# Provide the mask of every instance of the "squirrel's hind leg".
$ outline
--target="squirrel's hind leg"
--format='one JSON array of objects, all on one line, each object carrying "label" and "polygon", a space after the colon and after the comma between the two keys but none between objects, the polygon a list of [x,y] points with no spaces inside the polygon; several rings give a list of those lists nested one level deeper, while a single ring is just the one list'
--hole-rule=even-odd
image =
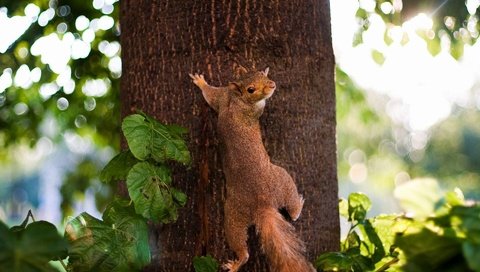
[{"label": "squirrel's hind leg", "polygon": [[278,197],[278,202],[283,204],[284,206],[278,208],[285,208],[289,215],[292,220],[295,221],[299,218],[301,212],[304,204],[303,196],[298,193],[297,188],[293,179],[287,172],[284,168],[274,165],[273,168],[274,178],[278,179],[279,189]]},{"label": "squirrel's hind leg", "polygon": [[248,250],[247,240],[248,238],[247,231],[249,223],[244,216],[240,213],[239,208],[241,206],[229,205],[228,200],[225,205],[225,232],[227,241],[230,248],[234,251],[237,256],[238,260],[230,260],[226,263],[222,265],[222,268],[230,272],[234,272],[238,271],[241,266],[246,263],[249,257]]},{"label": "squirrel's hind leg", "polygon": [[303,196],[298,194],[296,191],[290,194],[290,195],[286,200],[286,207],[285,207],[292,220],[295,221],[298,219],[303,208],[304,202]]}]

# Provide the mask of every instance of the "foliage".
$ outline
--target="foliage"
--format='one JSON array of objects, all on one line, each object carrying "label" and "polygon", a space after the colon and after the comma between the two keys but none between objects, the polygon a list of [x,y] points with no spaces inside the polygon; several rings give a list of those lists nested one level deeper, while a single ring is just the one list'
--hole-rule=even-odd
[{"label": "foliage", "polygon": [[[414,34],[420,36],[426,40],[429,51],[434,55],[440,52],[442,37],[447,37],[451,43],[450,52],[454,57],[459,58],[463,53],[463,44],[473,44],[478,38],[480,29],[478,22],[480,14],[480,10],[475,6],[474,1],[434,0],[423,1],[411,0],[402,0],[398,1],[386,0],[375,0],[373,4],[368,1],[359,1],[360,5],[356,15],[360,20],[361,24],[358,33],[357,37],[354,43],[358,44],[363,41],[362,36],[363,32],[368,30],[370,20],[375,16],[380,16],[386,24],[385,37],[385,42],[389,45],[392,41],[390,34],[392,29],[403,24],[409,20],[422,13],[432,19],[432,26],[418,31]],[[405,33],[401,42],[405,42],[409,40],[409,33]],[[373,50],[372,54],[375,59],[381,52]]]},{"label": "foliage", "polygon": [[190,156],[182,137],[187,131],[181,127],[164,125],[149,117],[143,114],[135,114],[125,118],[122,124],[122,129],[129,146],[130,150],[135,157],[140,160],[146,160],[151,157],[156,163],[162,163],[168,160],[174,160],[187,165],[190,161]]},{"label": "foliage", "polygon": [[331,252],[320,255],[315,262],[315,266],[322,271],[383,271],[390,267],[399,261],[399,257],[400,252],[393,243],[396,231],[402,231],[406,226],[406,221],[400,217],[395,215],[383,215],[372,218],[366,218],[366,213],[371,207],[370,199],[365,195],[361,193],[351,193],[347,200],[342,199],[339,206],[341,216],[345,217],[352,224],[347,236],[341,243],[341,252]]},{"label": "foliage", "polygon": [[136,214],[133,208],[128,201],[122,200],[115,200],[107,209],[103,215],[103,221],[96,219],[87,213],[83,213],[68,222],[65,231],[65,235],[68,239],[70,243],[69,256],[69,266],[72,271],[136,271],[147,265],[150,261],[150,251],[148,243],[148,229],[145,220],[140,216]]},{"label": "foliage", "polygon": [[[187,132],[184,128],[164,125],[143,113],[127,116],[123,121],[122,128],[127,140],[129,150],[124,151],[116,156],[105,166],[100,175],[101,180],[106,183],[125,180],[131,201],[119,200],[112,202],[103,214],[103,221],[96,219],[85,212],[68,222],[65,234],[71,244],[69,266],[72,271],[124,271],[139,270],[150,262],[150,251],[148,243],[148,229],[146,219],[156,222],[168,223],[177,220],[177,208],[184,206],[187,200],[186,195],[182,192],[172,187],[169,167],[165,164],[167,159],[185,164],[189,164],[190,158],[183,136]],[[172,153],[172,144],[175,148]]]},{"label": "foliage", "polygon": [[[27,20],[26,31],[6,48],[0,48],[0,119],[0,162],[8,169],[16,163],[15,158],[18,150],[25,147],[38,148],[42,141],[55,144],[65,143],[67,135],[79,137],[92,144],[94,153],[103,148],[118,150],[120,138],[118,131],[120,125],[119,80],[121,70],[118,15],[119,11],[117,0],[98,1],[18,0],[14,1],[1,1],[0,6],[0,17],[19,20]],[[96,188],[95,198],[98,209],[102,210],[112,197],[110,188],[99,189],[101,184],[94,178],[99,170],[98,154],[86,154],[78,163],[76,168],[69,168],[61,188],[62,203],[61,208],[64,216],[72,215],[74,202],[84,198],[86,188]]]},{"label": "foliage", "polygon": [[[50,223],[42,221],[32,223],[27,226],[28,216],[23,224],[10,230],[0,221],[0,266],[9,268],[13,271],[52,271],[47,262],[53,259],[68,257],[68,271],[138,271],[151,261],[147,221],[166,223],[176,221],[178,208],[185,205],[187,197],[183,192],[172,187],[169,167],[165,164],[167,160],[188,164],[190,160],[190,154],[182,137],[187,132],[184,128],[162,124],[143,113],[127,116],[124,121],[124,133],[128,132],[127,141],[130,148],[113,158],[105,167],[101,174],[101,179],[108,183],[126,179],[126,184],[131,200],[117,199],[109,203],[100,220],[85,212],[67,222],[65,233],[68,243],[68,255],[66,241],[59,236],[55,227]],[[198,267],[204,271],[215,268],[213,260],[206,257],[196,261]],[[142,149],[148,156],[138,157],[137,149]],[[131,119],[135,119],[135,126],[129,126]],[[156,133],[161,128],[161,133]]]},{"label": "foliage", "polygon": [[[177,220],[177,208],[185,205],[187,199],[184,193],[172,187],[169,168],[164,164],[167,159],[187,164],[190,159],[190,154],[182,137],[186,130],[179,127],[167,126],[142,113],[125,117],[122,128],[127,140],[129,150],[123,151],[112,159],[101,172],[101,180],[108,183],[125,179],[131,201],[117,200],[111,203],[103,215],[103,221],[97,219],[86,213],[81,214],[69,222],[65,231],[66,236],[71,244],[69,267],[72,271],[124,271],[139,270],[150,262],[150,254],[148,242],[148,231],[146,220],[167,223]],[[171,153],[173,140],[175,143],[175,152]],[[138,149],[143,152],[139,156]],[[155,158],[163,158],[156,162]],[[161,133],[156,133],[161,128]]]},{"label": "foliage", "polygon": [[[425,190],[433,186],[431,180],[419,180],[400,186],[403,193],[410,192],[409,197],[401,198],[400,203],[406,210],[406,215],[381,215],[369,218],[364,217],[370,206],[370,200],[364,194],[354,193],[349,196],[348,200],[342,199],[340,203],[340,214],[351,223],[351,227],[346,238],[341,243],[341,251],[322,254],[316,259],[315,266],[321,271],[387,271],[442,271],[480,271],[480,259],[478,255],[480,248],[480,205],[476,203],[469,203],[465,201],[462,192],[458,190],[448,192],[441,197],[433,197],[428,194],[419,194],[419,190]],[[426,208],[421,205],[411,205],[416,199],[428,207],[435,205],[433,209]]]},{"label": "foliage", "polygon": [[383,109],[384,98],[380,97],[378,101],[373,100],[369,95],[357,87],[350,77],[343,71],[337,67],[336,72],[336,94],[337,126],[338,172],[340,181],[344,182],[353,178],[350,175],[351,167],[362,166],[368,167],[368,180],[375,184],[377,189],[382,186],[389,186],[384,180],[393,180],[398,172],[403,171],[408,167],[395,148],[396,140],[394,136],[394,132],[397,128],[391,121]]},{"label": "foliage", "polygon": [[106,206],[113,198],[114,184],[106,186],[101,184],[98,180],[98,174],[101,170],[102,162],[92,156],[88,156],[79,162],[76,167],[75,170],[67,172],[60,187],[60,193],[62,197],[61,210],[64,218],[73,215],[75,203],[84,197],[86,192],[90,190],[94,192],[96,208],[100,211],[105,210]]},{"label": "foliage", "polygon": [[480,181],[480,150],[480,128],[478,125],[480,121],[480,116],[477,110],[458,110],[453,116],[433,129],[428,145],[426,146],[424,158],[417,163],[407,162],[412,173],[417,176],[435,176],[441,178],[443,182],[453,189],[456,186],[461,187],[467,197],[479,199],[478,185]]},{"label": "foliage", "polygon": [[[439,271],[480,271],[480,261],[478,254],[480,247],[480,238],[478,230],[480,225],[480,205],[477,203],[465,201],[463,193],[458,189],[447,193],[435,203],[435,208],[426,219],[415,217],[412,221],[407,231],[402,234],[397,234],[395,242],[404,253],[406,262],[402,269],[409,271],[425,271],[425,269]],[[411,207],[410,213],[419,213],[422,211],[415,207]],[[424,187],[424,181],[419,181],[418,187]]]},{"label": "foliage", "polygon": [[219,265],[217,261],[210,255],[205,255],[207,256],[195,256],[193,259],[193,264],[195,271],[196,272],[214,272],[218,271],[219,267]]},{"label": "foliage", "polygon": [[121,125],[130,149],[117,155],[104,169],[101,174],[102,180],[106,182],[126,178],[127,189],[135,207],[137,213],[152,221],[166,223],[177,219],[177,208],[185,205],[187,198],[185,194],[171,186],[171,180],[169,168],[164,164],[167,160],[171,160],[186,164],[190,163],[190,155],[185,143],[182,138],[186,130],[176,126],[169,126],[161,124],[152,118],[142,113],[127,116]]},{"label": "foliage", "polygon": [[[22,144],[34,145],[41,136],[50,137],[54,140],[61,140],[60,135],[45,135],[45,123],[52,122],[59,131],[74,131],[80,135],[92,137],[96,144],[103,146],[118,143],[119,137],[117,132],[119,116],[118,91],[120,75],[118,71],[112,71],[110,63],[119,57],[119,22],[103,27],[99,21],[109,21],[118,18],[118,1],[109,1],[101,6],[94,6],[91,1],[87,2],[79,0],[69,1],[65,3],[55,0],[43,0],[33,1],[20,0],[16,1],[3,1],[0,5],[9,16],[33,16],[27,30],[0,55],[0,73],[14,81],[5,91],[0,90],[0,150],[7,146]],[[60,51],[56,57],[47,56],[46,52],[36,50],[47,37],[71,48],[65,56]],[[97,83],[106,87],[105,93],[97,94],[88,90]],[[27,69],[29,73],[23,75],[26,82],[22,84],[14,78]],[[62,65],[55,65],[54,60],[63,59]],[[35,78],[32,73],[35,68],[40,78]],[[81,45],[85,49],[82,52],[78,51]],[[87,22],[84,26],[78,22]],[[111,51],[106,50],[110,45]]]},{"label": "foliage", "polygon": [[3,271],[21,272],[50,271],[57,271],[49,265],[49,261],[54,260],[62,259],[66,256],[67,248],[67,243],[59,234],[55,226],[49,222],[43,221],[38,221],[28,224],[30,212],[23,223],[19,226],[15,226],[10,229],[0,221],[0,266]]}]

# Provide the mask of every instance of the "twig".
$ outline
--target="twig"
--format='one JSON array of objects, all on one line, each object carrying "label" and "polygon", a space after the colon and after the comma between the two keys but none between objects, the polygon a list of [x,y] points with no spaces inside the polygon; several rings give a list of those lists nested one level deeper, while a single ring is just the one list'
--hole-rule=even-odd
[{"label": "twig", "polygon": [[394,258],[390,261],[386,263],[377,270],[374,272],[379,272],[386,271],[389,267],[390,269],[390,266],[398,262],[399,260],[399,259],[395,257],[396,258]]}]

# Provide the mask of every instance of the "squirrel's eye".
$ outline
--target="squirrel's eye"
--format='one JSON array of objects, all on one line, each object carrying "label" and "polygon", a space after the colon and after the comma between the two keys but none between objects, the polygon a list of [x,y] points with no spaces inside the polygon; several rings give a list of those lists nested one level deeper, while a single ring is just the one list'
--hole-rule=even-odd
[{"label": "squirrel's eye", "polygon": [[251,94],[255,92],[255,88],[251,87],[250,86],[247,90],[247,92]]}]

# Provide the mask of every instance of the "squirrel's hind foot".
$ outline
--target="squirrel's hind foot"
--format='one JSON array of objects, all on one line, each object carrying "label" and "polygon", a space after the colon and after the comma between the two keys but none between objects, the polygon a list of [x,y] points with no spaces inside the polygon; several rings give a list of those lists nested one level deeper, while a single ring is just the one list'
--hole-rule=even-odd
[{"label": "squirrel's hind foot", "polygon": [[222,265],[222,269],[227,271],[230,272],[237,272],[239,269],[243,264],[243,262],[239,260],[233,261],[235,260],[230,260],[226,263]]}]

